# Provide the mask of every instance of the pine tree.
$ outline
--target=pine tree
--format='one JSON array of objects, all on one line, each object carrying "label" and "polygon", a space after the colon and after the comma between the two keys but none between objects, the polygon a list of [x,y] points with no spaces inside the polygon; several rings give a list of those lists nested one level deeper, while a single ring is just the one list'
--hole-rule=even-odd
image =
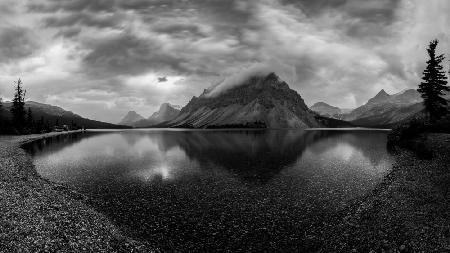
[{"label": "pine tree", "polygon": [[440,118],[448,112],[446,107],[447,103],[446,99],[441,96],[444,95],[444,91],[450,91],[450,89],[447,85],[447,77],[445,72],[443,69],[442,63],[445,58],[443,54],[439,55],[436,55],[436,48],[439,42],[438,40],[431,41],[427,50],[430,58],[427,62],[427,66],[423,73],[422,81],[419,85],[418,92],[420,92],[422,97],[424,101],[425,108],[429,115],[430,121],[434,121]]},{"label": "pine tree", "polygon": [[41,117],[36,123],[36,132],[38,133],[42,133],[44,130],[44,118],[42,115]]},{"label": "pine tree", "polygon": [[2,101],[3,103],[1,96],[0,99],[0,132],[1,134],[4,123],[4,119],[1,117],[3,117],[2,114],[3,106]]},{"label": "pine tree", "polygon": [[18,79],[18,81],[14,83],[16,84],[12,107],[11,108],[11,112],[13,117],[13,121],[16,126],[20,128],[24,127],[25,121],[26,112],[25,109],[25,100],[26,90],[23,89],[21,79]]},{"label": "pine tree", "polygon": [[28,107],[27,116],[27,126],[30,128],[32,128],[34,124],[33,125],[33,120],[32,111],[30,107]]}]

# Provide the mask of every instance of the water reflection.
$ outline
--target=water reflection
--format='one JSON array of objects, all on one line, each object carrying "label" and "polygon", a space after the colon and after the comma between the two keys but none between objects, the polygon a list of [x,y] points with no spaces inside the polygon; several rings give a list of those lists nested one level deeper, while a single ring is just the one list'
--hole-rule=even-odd
[{"label": "water reflection", "polygon": [[386,151],[386,134],[381,132],[293,131],[203,131],[131,130],[123,132],[74,134],[35,142],[26,147],[33,155],[37,170],[43,176],[53,181],[66,183],[93,197],[92,205],[134,237],[147,240],[167,251],[205,251],[226,250],[233,251],[284,250],[289,251],[303,249],[302,240],[306,230],[321,219],[343,208],[353,199],[370,190],[390,168],[390,158]]}]

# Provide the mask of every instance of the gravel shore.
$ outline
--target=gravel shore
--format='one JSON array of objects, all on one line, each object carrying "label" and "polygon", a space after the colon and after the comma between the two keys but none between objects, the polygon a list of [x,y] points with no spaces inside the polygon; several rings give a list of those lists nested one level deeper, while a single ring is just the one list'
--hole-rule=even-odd
[{"label": "gravel shore", "polygon": [[[394,155],[395,163],[391,172],[376,189],[366,196],[356,201],[351,207],[311,229],[305,236],[304,242],[312,252],[450,252],[450,135],[442,134],[430,134],[427,141],[433,149],[434,155],[433,160],[420,160],[412,153],[402,149]],[[79,252],[151,252],[152,248],[147,244],[133,240],[125,236],[103,215],[88,206],[86,197],[65,187],[42,179],[36,172],[30,156],[20,147],[27,142],[62,133],[53,133],[42,135],[16,136],[0,136],[0,252],[37,252],[41,251],[52,252],[58,251]]]},{"label": "gravel shore", "polygon": [[52,133],[40,135],[16,136],[0,136],[0,252],[133,252],[151,252],[150,246],[123,236],[119,230],[105,217],[88,206],[85,197],[63,186],[48,181],[40,177],[36,172],[30,156],[20,146],[26,143],[41,138],[68,133]]},{"label": "gravel shore", "polygon": [[450,134],[430,134],[427,139],[427,143],[433,150],[434,156],[432,160],[420,160],[412,152],[402,149],[395,154],[395,163],[391,172],[376,189],[343,213],[338,217],[333,217],[310,235],[320,247],[320,252],[450,252]]}]

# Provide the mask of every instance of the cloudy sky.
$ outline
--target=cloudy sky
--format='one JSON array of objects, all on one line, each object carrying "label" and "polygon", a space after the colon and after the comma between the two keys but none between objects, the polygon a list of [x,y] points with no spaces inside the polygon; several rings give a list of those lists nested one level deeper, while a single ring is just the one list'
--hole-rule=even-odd
[{"label": "cloudy sky", "polygon": [[392,93],[417,86],[426,60],[425,48],[431,39],[437,38],[441,41],[439,49],[443,53],[450,53],[450,0],[265,0],[30,0],[0,0],[0,97],[11,99],[13,81],[21,76],[31,100],[57,105],[86,117],[117,123],[128,110],[135,110],[147,117],[163,102],[185,105],[192,96],[200,94],[204,89],[256,64],[264,64],[271,67],[303,97],[308,105],[321,100],[346,109],[360,105],[383,88]]}]

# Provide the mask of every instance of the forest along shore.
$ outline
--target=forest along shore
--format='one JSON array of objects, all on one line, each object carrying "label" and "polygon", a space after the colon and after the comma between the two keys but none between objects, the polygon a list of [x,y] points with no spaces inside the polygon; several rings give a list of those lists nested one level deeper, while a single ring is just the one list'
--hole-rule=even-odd
[{"label": "forest along shore", "polygon": [[74,252],[115,252],[119,251],[128,252],[148,252],[152,251],[149,246],[122,236],[118,229],[104,216],[91,208],[86,203],[86,198],[82,195],[70,190],[63,186],[48,181],[40,177],[35,170],[31,157],[20,147],[24,144],[39,139],[64,134],[68,134],[72,132],[53,133],[19,136],[0,136],[0,251],[4,252],[37,251],[55,252],[60,250]]},{"label": "forest along shore", "polygon": [[310,236],[317,245],[321,245],[321,252],[450,252],[450,134],[429,134],[427,140],[428,144],[433,150],[434,157],[430,160],[420,160],[410,151],[402,149],[394,155],[395,161],[392,171],[375,190],[363,198],[341,215],[339,219],[335,219],[324,223],[323,227],[312,232]]},{"label": "forest along shore", "polygon": [[[434,155],[433,160],[420,160],[411,152],[403,149],[394,155],[395,163],[392,170],[375,190],[359,200],[349,208],[312,229],[305,237],[305,244],[310,245],[311,251],[332,252],[379,252],[383,251],[400,252],[443,252],[450,251],[450,158],[450,134],[431,134],[428,138],[429,145],[433,147]],[[0,136],[0,249],[9,252],[24,251],[55,251],[59,250],[74,251],[121,251],[148,252],[152,251],[150,245],[135,241],[122,235],[119,231],[106,217],[89,207],[84,196],[65,187],[48,181],[40,177],[33,166],[31,157],[20,147],[27,142],[66,133],[50,133],[41,135],[17,136]]]}]

